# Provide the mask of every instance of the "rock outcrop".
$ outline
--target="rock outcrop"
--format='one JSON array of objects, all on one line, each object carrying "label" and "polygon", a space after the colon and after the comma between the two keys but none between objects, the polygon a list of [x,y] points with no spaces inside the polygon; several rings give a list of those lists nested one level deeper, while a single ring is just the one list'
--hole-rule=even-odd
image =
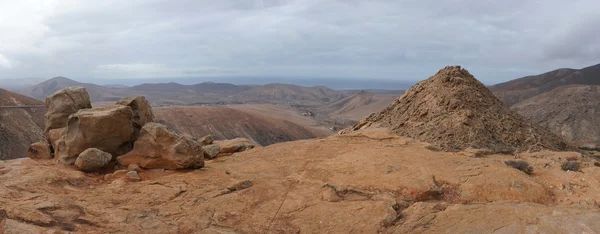
[{"label": "rock outcrop", "polygon": [[50,149],[50,145],[44,141],[40,142],[38,142],[31,145],[27,151],[29,158],[34,159],[51,159],[52,157],[51,151]]},{"label": "rock outcrop", "polygon": [[47,112],[45,115],[45,133],[53,129],[61,128],[65,127],[70,115],[75,113],[82,109],[86,109],[91,108],[91,104],[88,92],[82,87],[67,87],[69,88],[62,89],[53,93],[47,97],[45,103],[47,108]]},{"label": "rock outcrop", "polygon": [[98,149],[94,148],[89,148],[82,152],[77,158],[75,162],[75,166],[81,171],[90,172],[95,171],[101,169],[107,165],[112,159],[112,155],[108,153]]},{"label": "rock outcrop", "polygon": [[72,164],[80,153],[89,148],[96,148],[116,156],[121,155],[127,152],[131,149],[131,141],[134,131],[132,124],[132,120],[133,112],[129,106],[114,105],[102,108],[88,109],[81,110],[69,117],[66,133],[59,141],[55,154],[58,159],[65,164]]},{"label": "rock outcrop", "polygon": [[181,136],[168,129],[164,125],[156,123],[148,123],[141,129],[140,136],[135,143],[132,151],[124,155],[117,158],[118,162],[122,165],[138,164],[141,168],[156,168],[173,169],[196,168],[200,168],[204,166],[204,155],[202,147],[200,143],[194,139],[188,136]]},{"label": "rock outcrop", "polygon": [[139,137],[139,133],[142,127],[146,124],[150,122],[154,122],[154,115],[151,106],[148,102],[144,96],[137,96],[135,97],[127,97],[118,101],[116,104],[119,105],[129,106],[133,112],[132,125],[135,131],[132,140],[135,141]]},{"label": "rock outcrop", "polygon": [[216,144],[220,146],[220,153],[223,154],[230,154],[244,151],[248,149],[251,149],[255,147],[254,143],[248,139],[244,138],[235,138],[237,139],[219,141],[215,141],[214,144]]},{"label": "rock outcrop", "polygon": [[480,82],[466,70],[458,66],[450,66],[441,70],[433,76],[416,84],[390,106],[378,113],[372,114],[352,127],[341,132],[342,134],[362,129],[373,128],[387,128],[399,135],[413,138],[430,143],[445,151],[457,151],[469,148],[484,149],[489,149],[495,152],[502,152],[511,149],[523,151],[546,149],[559,151],[568,150],[573,148],[548,130],[530,122],[508,108],[497,98]]}]

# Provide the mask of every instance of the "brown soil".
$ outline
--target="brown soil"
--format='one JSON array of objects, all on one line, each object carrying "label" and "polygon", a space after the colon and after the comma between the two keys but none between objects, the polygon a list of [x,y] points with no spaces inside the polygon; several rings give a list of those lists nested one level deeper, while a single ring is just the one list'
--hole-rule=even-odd
[{"label": "brown soil", "polygon": [[[462,153],[434,152],[426,149],[426,144],[403,138],[380,129],[371,129],[322,139],[290,142],[258,148],[207,162],[205,168],[188,171],[145,170],[139,173],[143,182],[129,182],[124,179],[105,178],[103,174],[87,174],[51,161],[15,160],[0,163],[0,232],[10,233],[70,231],[80,233],[348,233],[519,233],[528,230],[539,233],[592,233],[600,231],[600,210],[596,202],[600,199],[600,167],[593,166],[593,161],[573,152],[551,152],[525,153],[514,156],[494,155],[478,158],[469,157]],[[516,158],[528,161],[534,170],[531,176],[508,166],[504,162]],[[566,158],[580,162],[583,172],[564,172],[559,167]]]},{"label": "brown soil", "polygon": [[413,86],[401,97],[394,103],[379,113],[373,114],[344,132],[375,127],[385,127],[400,135],[417,139],[433,144],[441,149],[449,151],[463,150],[467,148],[488,149],[497,152],[518,150],[523,151],[546,149],[555,150],[567,150],[572,148],[559,137],[547,130],[529,122],[518,114],[505,106],[480,82],[466,70],[458,66],[451,66],[443,69],[433,76]]}]

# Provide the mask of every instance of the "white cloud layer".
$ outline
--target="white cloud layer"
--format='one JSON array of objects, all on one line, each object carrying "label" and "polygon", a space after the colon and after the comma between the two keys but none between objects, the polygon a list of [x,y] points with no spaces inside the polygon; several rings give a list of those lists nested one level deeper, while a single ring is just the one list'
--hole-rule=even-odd
[{"label": "white cloud layer", "polygon": [[[462,64],[485,82],[492,83],[562,67],[578,68],[600,62],[600,29],[600,2],[596,0],[528,0],[524,1],[462,0],[227,0],[220,1],[206,0],[136,0],[122,1],[112,0],[96,1],[74,0],[0,0],[0,68],[0,79],[37,76],[47,78],[60,75],[75,78],[125,78],[221,75],[335,77],[406,79],[423,79],[445,65]],[[19,66],[11,66],[10,61],[18,61]]]}]

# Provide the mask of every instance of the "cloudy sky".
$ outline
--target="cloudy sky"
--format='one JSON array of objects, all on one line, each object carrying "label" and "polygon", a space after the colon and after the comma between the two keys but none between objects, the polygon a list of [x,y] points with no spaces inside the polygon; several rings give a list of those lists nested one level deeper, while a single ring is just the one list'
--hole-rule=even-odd
[{"label": "cloudy sky", "polygon": [[486,83],[492,83],[563,67],[579,68],[600,63],[600,1],[596,0],[434,0],[140,0],[98,0],[0,0],[0,78],[36,77],[49,78],[60,75],[76,79],[99,78],[142,78],[235,76],[373,78],[415,80],[426,78],[445,65],[459,64],[465,67]]}]

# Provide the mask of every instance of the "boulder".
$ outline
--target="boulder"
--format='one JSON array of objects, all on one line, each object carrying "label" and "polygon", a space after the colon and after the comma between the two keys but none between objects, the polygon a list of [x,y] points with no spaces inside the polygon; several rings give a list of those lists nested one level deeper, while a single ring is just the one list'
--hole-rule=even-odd
[{"label": "boulder", "polygon": [[254,148],[255,146],[253,142],[248,139],[244,138],[235,138],[237,139],[219,141],[215,141],[215,144],[219,145],[221,149],[220,153],[224,154],[228,154],[245,151],[245,150]]},{"label": "boulder", "polygon": [[71,164],[80,153],[89,148],[96,148],[106,152],[114,156],[119,156],[131,150],[131,141],[134,131],[131,122],[133,114],[131,108],[127,106],[116,105],[107,107],[81,110],[69,117],[67,128],[65,135],[57,141],[57,148],[55,154],[60,161],[66,164]]},{"label": "boulder", "polygon": [[199,142],[188,136],[181,136],[168,129],[164,125],[156,123],[148,123],[142,128],[139,138],[135,143],[132,151],[124,155],[117,158],[118,162],[123,165],[137,164],[143,168],[154,169],[158,168],[169,169],[200,168],[204,166],[203,155],[204,157],[203,149]]},{"label": "boulder", "polygon": [[100,169],[106,166],[112,159],[112,155],[108,153],[98,149],[94,148],[90,148],[80,153],[76,160],[75,164],[79,170],[87,172],[95,171]]},{"label": "boulder", "polygon": [[220,153],[221,149],[219,145],[215,144],[213,144],[209,145],[203,146],[204,152],[204,157],[207,159],[212,159],[216,157]]},{"label": "boulder", "polygon": [[69,87],[62,89],[55,92],[46,98],[45,103],[48,112],[45,115],[45,133],[48,133],[51,129],[65,128],[70,115],[75,113],[82,109],[86,109],[91,108],[91,104],[88,92],[82,87]]},{"label": "boulder", "polygon": [[141,129],[145,124],[150,122],[154,122],[154,115],[151,106],[144,96],[138,96],[134,97],[127,97],[120,100],[115,104],[120,105],[128,106],[132,109],[133,113],[132,124],[135,131],[134,133],[133,140],[134,142],[139,137],[139,133]]},{"label": "boulder", "polygon": [[28,156],[32,159],[51,159],[52,157],[49,144],[43,141],[32,144],[28,149]]},{"label": "boulder", "polygon": [[213,144],[214,139],[213,139],[212,135],[209,135],[205,136],[199,139],[199,142],[204,146],[208,145]]}]

